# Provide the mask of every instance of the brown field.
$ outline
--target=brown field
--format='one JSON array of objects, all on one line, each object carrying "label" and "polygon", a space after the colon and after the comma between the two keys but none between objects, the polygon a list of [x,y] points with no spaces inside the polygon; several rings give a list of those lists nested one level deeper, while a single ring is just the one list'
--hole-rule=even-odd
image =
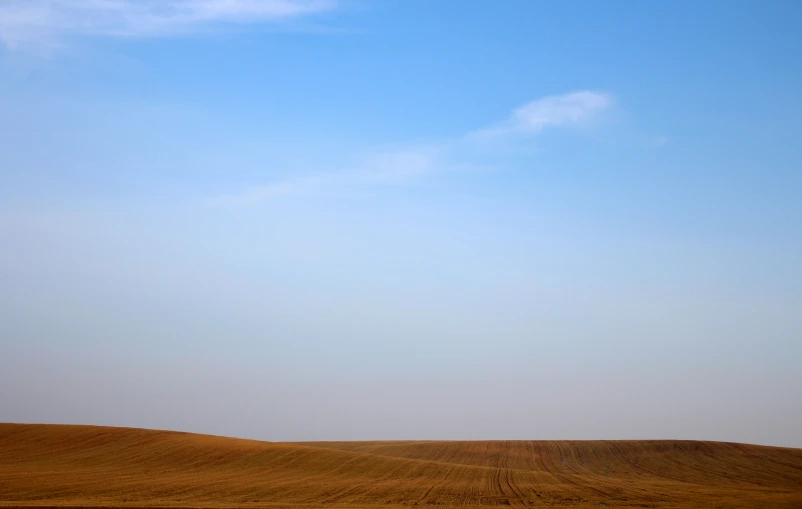
[{"label": "brown field", "polygon": [[273,443],[173,432],[104,427],[0,424],[0,507],[220,507],[353,508],[405,506],[533,506],[690,508],[695,507],[802,508],[802,450],[727,443],[683,441],[492,441]]}]

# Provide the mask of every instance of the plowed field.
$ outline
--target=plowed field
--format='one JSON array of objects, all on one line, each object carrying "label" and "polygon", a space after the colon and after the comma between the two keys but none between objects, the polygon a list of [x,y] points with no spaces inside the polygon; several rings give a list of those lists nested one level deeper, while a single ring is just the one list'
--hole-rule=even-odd
[{"label": "plowed field", "polygon": [[802,450],[730,443],[683,441],[491,441],[274,443],[174,432],[106,427],[0,424],[0,507],[237,507],[295,507],[490,506],[654,507],[666,509],[700,507],[802,508]]}]

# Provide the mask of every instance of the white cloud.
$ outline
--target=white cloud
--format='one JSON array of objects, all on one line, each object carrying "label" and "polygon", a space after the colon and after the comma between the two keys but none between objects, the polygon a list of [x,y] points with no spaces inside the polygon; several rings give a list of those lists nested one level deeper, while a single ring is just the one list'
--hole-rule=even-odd
[{"label": "white cloud", "polygon": [[438,148],[418,148],[416,149],[399,149],[379,151],[361,155],[353,169],[323,172],[303,177],[281,181],[271,184],[251,187],[242,192],[215,198],[209,202],[219,205],[250,204],[286,195],[330,195],[345,192],[351,188],[362,186],[375,186],[397,184],[441,168],[442,164],[438,163]]},{"label": "white cloud", "polygon": [[280,21],[330,10],[336,6],[336,0],[0,0],[0,40],[10,48],[25,44],[58,45],[65,36],[80,35],[96,35],[138,37],[171,35],[189,33],[217,24],[251,24]]},{"label": "white cloud", "polygon": [[548,127],[584,126],[603,111],[611,107],[614,101],[609,94],[592,91],[581,91],[562,95],[548,96],[528,103],[514,110],[506,120],[496,126],[472,132],[457,138],[424,146],[378,151],[362,157],[354,170],[324,171],[310,177],[282,181],[272,184],[250,188],[240,193],[217,198],[211,201],[218,204],[235,204],[252,203],[285,195],[296,194],[313,195],[328,194],[347,187],[384,185],[401,183],[433,172],[454,171],[485,166],[469,162],[480,146],[485,154],[488,149],[492,151],[505,151],[506,143],[492,144],[483,143],[490,138],[513,141],[530,138]]},{"label": "white cloud", "polygon": [[492,136],[503,136],[513,134],[528,134],[537,133],[546,127],[556,127],[579,126],[587,123],[599,113],[612,105],[612,98],[608,94],[595,91],[580,91],[561,95],[548,96],[530,102],[514,110],[507,120],[497,125],[478,131],[477,135],[485,137]]}]

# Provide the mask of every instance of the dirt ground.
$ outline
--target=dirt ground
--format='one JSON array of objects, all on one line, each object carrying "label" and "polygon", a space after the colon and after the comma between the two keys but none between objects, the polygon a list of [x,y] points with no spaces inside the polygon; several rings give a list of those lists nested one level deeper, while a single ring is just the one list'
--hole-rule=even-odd
[{"label": "dirt ground", "polygon": [[330,508],[490,506],[532,507],[549,506],[592,507],[719,508],[802,508],[802,450],[729,443],[684,441],[472,441],[276,443],[153,430],[81,426],[0,424],[0,507],[145,508],[164,507],[201,508]]}]

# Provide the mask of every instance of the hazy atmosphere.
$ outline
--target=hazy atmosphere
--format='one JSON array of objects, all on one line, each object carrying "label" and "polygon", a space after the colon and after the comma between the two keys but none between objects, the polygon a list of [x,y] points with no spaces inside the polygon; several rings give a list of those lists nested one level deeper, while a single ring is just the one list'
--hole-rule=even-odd
[{"label": "hazy atmosphere", "polygon": [[170,429],[276,441],[431,439],[691,439],[802,447],[802,2],[789,1],[674,1],[174,0],[0,0],[0,422],[74,423]]}]

